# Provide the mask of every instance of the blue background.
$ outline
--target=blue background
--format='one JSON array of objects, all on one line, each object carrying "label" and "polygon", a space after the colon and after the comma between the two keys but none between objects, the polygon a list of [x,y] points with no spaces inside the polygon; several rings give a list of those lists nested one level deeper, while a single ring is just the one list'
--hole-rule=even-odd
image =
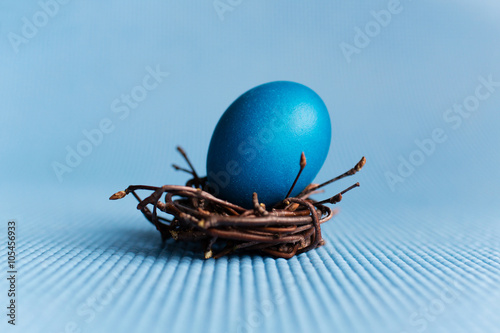
[{"label": "blue background", "polygon": [[[18,325],[14,328],[1,321],[1,332],[89,332],[198,331],[219,332],[304,331],[312,329],[323,332],[500,332],[499,191],[500,180],[499,125],[500,87],[456,128],[444,118],[448,110],[473,95],[482,77],[500,81],[500,5],[495,1],[401,1],[400,12],[348,61],[341,49],[342,42],[354,45],[356,32],[374,20],[371,11],[387,10],[389,1],[233,1],[232,9],[219,16],[212,1],[72,1],[64,5],[17,48],[12,42],[13,34],[21,36],[26,20],[32,22],[43,9],[37,1],[5,2],[0,3],[0,219],[4,225],[0,240],[5,245],[7,220],[16,219],[18,228]],[[111,203],[109,195],[131,184],[184,184],[187,175],[174,171],[169,165],[183,162],[174,149],[179,144],[185,148],[200,173],[204,173],[209,140],[220,115],[241,93],[259,84],[276,80],[292,80],[309,86],[323,98],[332,118],[332,143],[329,155],[316,181],[324,181],[350,168],[364,155],[368,159],[364,171],[327,189],[330,195],[358,180],[362,187],[343,197],[340,214],[322,228],[327,245],[289,260],[243,255],[204,261],[191,245],[169,242],[162,246],[157,233],[135,209],[133,197]],[[74,150],[85,137],[82,131],[96,129],[104,118],[111,121],[113,130],[77,165],[59,179],[53,169],[54,162],[65,163],[68,146]],[[418,148],[414,141],[431,138],[434,129],[442,129],[447,138],[406,177],[390,188],[386,173],[398,174],[401,157],[407,160]],[[170,73],[129,114],[113,112],[113,103],[142,83],[149,67]],[[7,281],[2,277],[0,284],[2,308],[7,305]],[[5,250],[0,261],[3,273],[7,270]]]}]

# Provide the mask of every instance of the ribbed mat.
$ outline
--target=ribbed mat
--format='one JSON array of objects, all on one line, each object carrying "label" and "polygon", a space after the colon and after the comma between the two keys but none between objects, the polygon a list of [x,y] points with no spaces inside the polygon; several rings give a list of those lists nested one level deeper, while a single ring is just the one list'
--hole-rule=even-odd
[{"label": "ribbed mat", "polygon": [[435,220],[422,214],[417,219],[410,211],[390,212],[367,210],[344,210],[324,227],[325,246],[288,260],[252,255],[234,255],[216,260],[203,260],[198,247],[172,241],[162,244],[156,231],[131,207],[129,212],[108,211],[101,214],[79,208],[71,221],[61,219],[62,212],[38,211],[39,217],[19,222],[19,303],[17,332],[102,332],[399,332],[500,332],[500,272],[499,251],[500,235],[493,219],[483,218],[481,222],[466,220]]}]

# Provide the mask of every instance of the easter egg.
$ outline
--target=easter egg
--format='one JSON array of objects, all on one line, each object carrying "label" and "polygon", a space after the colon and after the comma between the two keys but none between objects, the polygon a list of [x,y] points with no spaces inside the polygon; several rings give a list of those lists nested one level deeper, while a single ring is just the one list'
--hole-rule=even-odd
[{"label": "easter egg", "polygon": [[224,113],[217,124],[210,141],[207,159],[207,187],[215,196],[247,208],[252,208],[252,194],[256,191],[260,202],[270,208],[284,199],[299,171],[301,152],[305,153],[307,164],[290,196],[298,195],[313,180],[321,168],[327,156],[331,140],[331,125],[328,111],[322,99],[311,89],[301,84],[287,81],[277,81],[260,85],[246,92],[234,101]]}]

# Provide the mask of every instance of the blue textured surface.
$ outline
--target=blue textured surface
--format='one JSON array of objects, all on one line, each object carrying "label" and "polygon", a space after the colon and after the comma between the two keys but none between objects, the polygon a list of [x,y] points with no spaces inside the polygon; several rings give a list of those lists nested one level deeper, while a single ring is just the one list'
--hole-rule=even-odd
[{"label": "blue textured surface", "polygon": [[207,158],[207,169],[208,183],[215,195],[247,208],[252,208],[252,193],[259,193],[259,201],[264,203],[267,207],[271,207],[285,198],[300,168],[299,164],[301,153],[306,154],[307,166],[303,171],[291,195],[295,196],[314,180],[328,154],[331,138],[331,122],[325,104],[317,94],[309,88],[294,82],[279,81],[263,84],[249,90],[236,99],[224,113],[216,126],[210,142]]},{"label": "blue textured surface", "polygon": [[[43,20],[38,1],[0,2],[0,244],[5,245],[7,220],[18,221],[18,326],[7,325],[4,309],[0,314],[0,332],[248,332],[428,332],[500,332],[500,257],[499,196],[500,52],[500,6],[497,1],[400,1],[400,11],[386,23],[390,1],[361,2],[260,0],[244,1],[219,16],[212,1],[69,1],[16,48],[9,40],[11,33],[22,35],[24,21]],[[130,184],[182,184],[187,176],[171,169],[170,163],[183,163],[174,146],[182,144],[200,173],[205,165],[210,136],[223,110],[242,92],[261,83],[279,80],[299,81],[319,93],[331,114],[333,139],[329,155],[316,179],[321,182],[344,171],[365,155],[368,161],[362,172],[327,189],[326,197],[358,180],[362,186],[344,197],[339,215],[322,228],[327,245],[289,260],[244,255],[204,261],[194,246],[169,242],[162,246],[158,234],[137,211],[133,197],[111,202],[107,197]],[[386,20],[377,35],[371,30],[368,44],[356,28],[375,27],[373,11]],[[0,308],[7,307],[7,281],[4,274],[0,280]],[[340,45],[354,45],[356,37],[360,48],[346,58]],[[5,246],[0,255],[0,271],[6,273]],[[74,157],[78,150],[87,156]]]}]

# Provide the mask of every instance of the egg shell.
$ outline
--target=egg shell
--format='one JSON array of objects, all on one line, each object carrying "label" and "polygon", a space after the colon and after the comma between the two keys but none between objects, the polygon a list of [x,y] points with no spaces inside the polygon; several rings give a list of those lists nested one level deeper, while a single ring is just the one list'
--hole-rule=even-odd
[{"label": "egg shell", "polygon": [[307,163],[291,195],[295,196],[311,183],[321,168],[327,156],[331,140],[331,124],[328,111],[322,99],[311,89],[301,84],[287,81],[277,81],[260,85],[246,92],[233,102],[221,117],[212,135],[207,157],[207,173],[209,190],[218,197],[247,208],[252,208],[252,193],[257,192],[260,201],[269,208],[284,199],[298,172],[301,153],[305,153]]}]

